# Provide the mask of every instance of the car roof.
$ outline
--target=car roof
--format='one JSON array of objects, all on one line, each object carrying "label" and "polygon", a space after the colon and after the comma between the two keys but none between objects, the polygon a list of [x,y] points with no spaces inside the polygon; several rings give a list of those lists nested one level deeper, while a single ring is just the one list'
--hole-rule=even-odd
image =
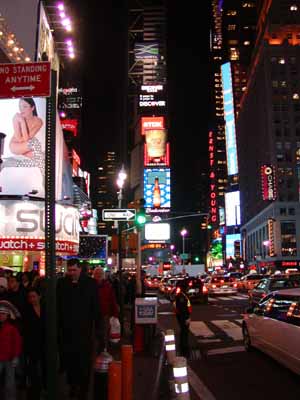
[{"label": "car roof", "polygon": [[277,293],[281,295],[300,296],[300,288],[293,288],[289,289],[284,289],[276,291],[272,292],[276,294],[277,294]]}]

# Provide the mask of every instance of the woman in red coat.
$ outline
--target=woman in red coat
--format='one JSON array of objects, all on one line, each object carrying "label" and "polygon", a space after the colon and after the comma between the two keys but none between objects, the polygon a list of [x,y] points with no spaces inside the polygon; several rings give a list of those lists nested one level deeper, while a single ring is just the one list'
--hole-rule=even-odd
[{"label": "woman in red coat", "polygon": [[110,282],[105,278],[105,274],[104,270],[100,267],[96,267],[93,273],[93,277],[97,283],[98,293],[98,297],[100,306],[101,314],[103,318],[104,329],[103,336],[103,344],[101,350],[107,349],[108,345],[110,325],[110,321],[109,321],[112,316],[118,318],[119,314],[119,308],[116,299],[115,295],[114,290]]},{"label": "woman in red coat", "polygon": [[11,318],[15,318],[14,309],[13,305],[7,301],[0,301],[0,376],[4,371],[5,377],[5,391],[7,400],[16,400],[16,392],[15,371],[18,361],[18,359],[22,351],[22,340],[19,332],[16,326],[12,323]]}]

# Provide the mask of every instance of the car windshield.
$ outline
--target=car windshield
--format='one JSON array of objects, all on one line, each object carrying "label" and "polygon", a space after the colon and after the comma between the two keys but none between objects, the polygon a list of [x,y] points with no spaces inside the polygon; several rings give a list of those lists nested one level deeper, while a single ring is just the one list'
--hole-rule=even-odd
[{"label": "car windshield", "polygon": [[293,283],[290,280],[286,279],[277,279],[279,280],[274,280],[270,282],[270,289],[272,290],[276,290],[285,288],[289,288],[294,287]]}]

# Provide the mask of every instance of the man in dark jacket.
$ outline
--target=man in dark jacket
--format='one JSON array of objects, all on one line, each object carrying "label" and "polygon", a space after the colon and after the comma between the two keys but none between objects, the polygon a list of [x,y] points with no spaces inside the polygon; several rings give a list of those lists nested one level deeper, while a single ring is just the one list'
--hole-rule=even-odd
[{"label": "man in dark jacket", "polygon": [[191,304],[189,299],[186,293],[187,288],[186,281],[182,280],[178,285],[176,289],[175,308],[177,320],[180,328],[180,352],[182,356],[188,358],[190,353],[189,346],[189,340],[188,342],[190,320],[191,310]]},{"label": "man in dark jacket", "polygon": [[95,332],[98,332],[100,328],[100,311],[97,293],[96,282],[91,278],[81,273],[81,267],[78,259],[69,259],[67,265],[67,275],[57,281],[57,306],[60,353],[62,368],[66,371],[68,383],[70,386],[70,397],[76,398],[81,400],[85,399],[88,389],[92,354],[95,344]]}]

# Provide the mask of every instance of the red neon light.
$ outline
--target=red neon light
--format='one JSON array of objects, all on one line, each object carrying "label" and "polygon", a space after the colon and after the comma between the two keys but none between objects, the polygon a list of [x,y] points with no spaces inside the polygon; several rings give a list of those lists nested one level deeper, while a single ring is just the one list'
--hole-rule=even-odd
[{"label": "red neon light", "polygon": [[158,116],[160,117],[141,117],[141,135],[145,135],[145,130],[148,129],[164,129],[165,127],[164,117],[162,116]]}]

